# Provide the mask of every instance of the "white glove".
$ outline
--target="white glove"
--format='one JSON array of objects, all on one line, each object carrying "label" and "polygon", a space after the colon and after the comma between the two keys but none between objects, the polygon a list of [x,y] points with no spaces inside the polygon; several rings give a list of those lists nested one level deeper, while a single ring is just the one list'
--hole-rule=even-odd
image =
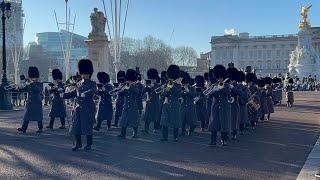
[{"label": "white glove", "polygon": [[50,95],[51,99],[54,99],[54,95],[52,94]]},{"label": "white glove", "polygon": [[86,96],[84,95],[86,94],[82,93],[81,92],[80,97],[84,98]]},{"label": "white glove", "polygon": [[63,97],[64,93],[61,93],[59,95],[61,99]]},{"label": "white glove", "polygon": [[230,86],[230,88],[233,88],[234,87],[231,83]]},{"label": "white glove", "polygon": [[61,92],[64,90],[62,88],[58,88],[58,91]]},{"label": "white glove", "polygon": [[100,90],[105,91],[105,87],[101,87],[103,88]]}]

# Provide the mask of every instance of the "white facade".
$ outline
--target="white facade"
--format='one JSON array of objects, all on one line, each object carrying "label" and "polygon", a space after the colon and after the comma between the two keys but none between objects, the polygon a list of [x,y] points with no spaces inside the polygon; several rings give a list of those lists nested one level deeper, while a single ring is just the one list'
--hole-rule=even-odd
[{"label": "white facade", "polygon": [[[297,45],[297,41],[298,39],[296,35],[284,35],[262,36],[249,36],[249,33],[240,33],[239,35],[235,35],[213,36],[211,39],[211,65],[221,64],[227,66],[228,63],[233,62],[235,66],[241,69],[245,69],[247,65],[248,66],[252,66],[257,74],[261,76],[265,76],[269,74],[274,75],[280,73],[284,74],[284,73],[288,72],[288,67],[290,59],[290,55]],[[320,52],[320,28],[312,28],[313,34],[313,45],[316,51]]]}]

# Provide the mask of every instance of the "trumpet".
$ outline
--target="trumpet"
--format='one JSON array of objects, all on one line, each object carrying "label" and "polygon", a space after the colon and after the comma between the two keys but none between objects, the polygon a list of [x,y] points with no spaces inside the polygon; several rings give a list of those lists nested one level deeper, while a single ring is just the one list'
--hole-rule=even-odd
[{"label": "trumpet", "polygon": [[214,90],[215,84],[211,84],[207,89],[203,91],[203,94],[207,96],[210,94],[212,94],[210,93]]},{"label": "trumpet", "polygon": [[137,83],[132,83],[132,84],[125,82],[127,83],[125,83],[121,86],[120,87],[115,89],[108,92],[109,95],[114,96],[118,95],[119,93],[125,90],[130,89],[130,87],[131,87]]},{"label": "trumpet", "polygon": [[159,87],[155,89],[156,94],[159,94],[163,92],[167,85],[168,84],[164,84]]}]

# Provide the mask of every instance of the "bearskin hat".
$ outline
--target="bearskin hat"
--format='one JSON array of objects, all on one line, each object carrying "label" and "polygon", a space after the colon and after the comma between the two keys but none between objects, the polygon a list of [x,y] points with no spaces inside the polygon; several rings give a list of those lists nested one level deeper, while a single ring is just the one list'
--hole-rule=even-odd
[{"label": "bearskin hat", "polygon": [[20,80],[25,80],[26,79],[25,75],[20,75]]},{"label": "bearskin hat", "polygon": [[167,75],[168,79],[171,79],[175,80],[179,78],[180,76],[180,70],[178,66],[176,65],[170,65],[167,70]]},{"label": "bearskin hat", "polygon": [[190,77],[189,84],[191,86],[193,86],[195,83],[195,79]]},{"label": "bearskin hat", "polygon": [[166,71],[162,71],[161,74],[161,79],[162,79],[166,80],[167,78],[167,72]]},{"label": "bearskin hat", "polygon": [[62,80],[63,77],[61,76],[63,76],[61,71],[58,69],[53,69],[52,72],[52,76],[53,80]]},{"label": "bearskin hat", "polygon": [[238,82],[242,82],[246,80],[246,76],[244,72],[243,71],[239,71],[237,72],[236,81]]},{"label": "bearskin hat", "polygon": [[238,70],[235,68],[228,68],[226,72],[226,77],[230,79],[231,80],[236,80],[238,74]]},{"label": "bearskin hat", "polygon": [[136,71],[136,80],[141,81],[142,79],[142,78],[141,74]]},{"label": "bearskin hat", "polygon": [[93,65],[91,61],[92,60],[86,59],[81,59],[80,61],[79,59],[78,65],[78,69],[80,74],[87,74],[92,75],[94,70],[93,69]]},{"label": "bearskin hat", "polygon": [[117,74],[117,82],[120,83],[124,83],[125,81],[126,74],[125,71],[119,71]]},{"label": "bearskin hat", "polygon": [[246,66],[246,68],[245,72],[248,73],[252,73],[253,69],[252,71],[252,66]]},{"label": "bearskin hat", "polygon": [[209,73],[207,72],[205,72],[203,78],[204,76],[205,81],[209,81]]},{"label": "bearskin hat", "polygon": [[268,77],[266,77],[264,78],[265,84],[271,85],[272,81],[272,78]]},{"label": "bearskin hat", "polygon": [[294,83],[292,78],[289,78],[288,83],[293,84]]},{"label": "bearskin hat", "polygon": [[125,77],[127,81],[133,81],[133,82],[137,81],[137,75],[136,71],[132,69],[128,69],[126,73],[126,76]]},{"label": "bearskin hat", "polygon": [[235,63],[232,62],[228,63],[228,68],[234,68],[234,64]]},{"label": "bearskin hat", "polygon": [[98,72],[97,74],[97,78],[99,81],[99,82],[103,84],[111,82],[110,81],[110,79],[109,74],[108,74],[105,72]]},{"label": "bearskin hat", "polygon": [[205,83],[205,78],[203,76],[199,75],[195,77],[196,88],[197,87],[202,87],[200,88],[204,87]]},{"label": "bearskin hat", "polygon": [[276,77],[272,78],[272,83],[277,83],[278,81]]},{"label": "bearskin hat", "polygon": [[264,87],[265,85],[265,78],[261,78],[257,80],[257,85],[260,87]]},{"label": "bearskin hat", "polygon": [[29,66],[28,73],[28,77],[32,79],[33,78],[39,78],[40,74],[39,76],[39,71],[37,67],[31,66],[30,68]]},{"label": "bearskin hat", "polygon": [[255,74],[253,73],[247,73],[246,76],[246,82],[251,82],[255,83],[257,80],[257,78]]},{"label": "bearskin hat", "polygon": [[222,78],[224,78],[226,74],[226,70],[224,66],[222,65],[216,65],[213,69],[213,73],[215,78],[217,79]]},{"label": "bearskin hat", "polygon": [[152,68],[148,70],[147,73],[147,78],[150,79],[157,79],[158,77],[158,71],[156,69]]},{"label": "bearskin hat", "polygon": [[190,83],[190,78],[191,78],[189,74],[190,73],[184,72],[182,70],[181,75],[182,81],[181,82],[182,84],[186,84]]}]

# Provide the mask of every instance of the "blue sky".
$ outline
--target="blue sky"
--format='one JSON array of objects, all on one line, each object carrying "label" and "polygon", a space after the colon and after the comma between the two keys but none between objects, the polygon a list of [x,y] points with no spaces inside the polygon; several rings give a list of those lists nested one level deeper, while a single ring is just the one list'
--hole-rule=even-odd
[{"label": "blue sky", "polygon": [[[292,34],[298,31],[297,27],[300,19],[300,5],[313,5],[309,15],[312,26],[320,26],[320,0],[130,0],[130,6],[128,14],[128,21],[125,36],[136,38],[142,38],[148,35],[151,35],[161,39],[172,46],[178,46],[185,45],[194,47],[198,53],[211,50],[209,42],[212,35],[223,35],[225,29],[229,29],[234,28],[237,33],[242,32],[248,32],[253,35]],[[57,31],[54,15],[54,10],[56,10],[60,20],[64,20],[64,0],[23,0],[23,7],[26,17],[25,44],[35,39],[35,33],[49,31]],[[72,13],[77,15],[75,33],[87,36],[91,29],[89,16],[95,6],[96,7],[103,10],[102,0],[69,0]],[[109,0],[105,0],[107,5],[108,12],[110,17]],[[173,38],[170,39],[174,28]]]}]

